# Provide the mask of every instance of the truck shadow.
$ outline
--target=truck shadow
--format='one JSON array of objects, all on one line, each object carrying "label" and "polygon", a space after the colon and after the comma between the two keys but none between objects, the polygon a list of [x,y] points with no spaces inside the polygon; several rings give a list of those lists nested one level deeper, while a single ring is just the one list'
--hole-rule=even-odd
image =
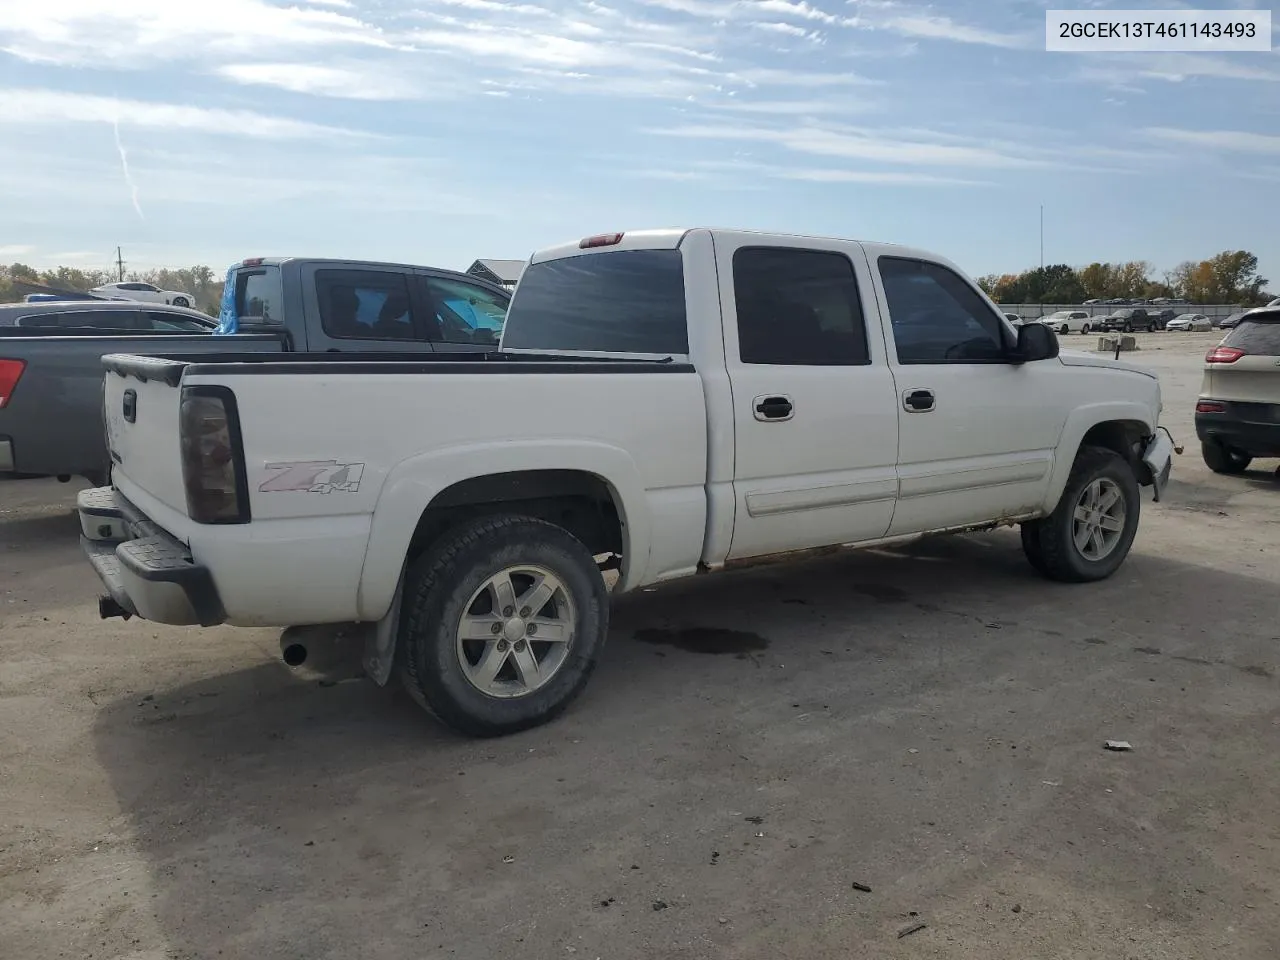
[{"label": "truck shadow", "polygon": [[[747,812],[767,803],[807,820],[790,846],[719,878],[707,910],[725,911],[763,884],[806,917],[820,899],[804,880],[785,892],[767,879],[775,868],[806,876],[797,857],[816,857],[814,821],[836,798],[916,805],[965,793],[949,843],[999,844],[990,819],[1010,756],[957,746],[970,763],[963,773],[911,779],[913,795],[885,794],[905,748],[902,737],[939,712],[957,713],[958,743],[981,742],[999,725],[1037,723],[1029,711],[1071,708],[1055,729],[1110,708],[1100,678],[1147,695],[1149,676],[1235,691],[1235,704],[1278,706],[1271,620],[1280,601],[1278,586],[1155,556],[1136,555],[1114,579],[1082,589],[1047,583],[1030,573],[1008,532],[748,569],[618,598],[606,656],[582,699],[559,722],[490,742],[458,738],[429,719],[398,690],[381,690],[342,664],[304,682],[278,663],[267,663],[105,706],[95,722],[95,746],[153,882],[155,915],[169,950],[180,956],[350,957],[366,954],[373,937],[383,956],[439,955],[452,946],[475,956],[519,956],[526,935],[540,957],[583,931],[620,944],[643,926],[653,955],[669,944],[648,903],[668,894],[655,844],[680,863],[682,847],[729,849],[707,823],[713,809]],[[867,858],[900,856],[898,869],[926,868],[903,844],[922,818],[888,821],[871,806],[861,827],[832,827],[824,840],[837,850],[861,844]],[[1231,629],[1206,632],[1203,597],[1218,598]],[[1130,880],[1138,889],[1159,866],[1135,856]],[[685,644],[692,630],[724,641]],[[609,896],[637,905],[634,911],[608,908]]]}]

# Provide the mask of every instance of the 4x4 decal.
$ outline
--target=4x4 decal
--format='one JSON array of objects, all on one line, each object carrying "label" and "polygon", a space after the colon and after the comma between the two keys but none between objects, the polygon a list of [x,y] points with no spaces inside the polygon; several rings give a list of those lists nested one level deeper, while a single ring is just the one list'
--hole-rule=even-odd
[{"label": "4x4 decal", "polygon": [[264,464],[264,468],[274,473],[258,487],[258,492],[302,492],[326,494],[334,492],[354,493],[358,490],[365,465],[361,463],[341,463],[333,460],[275,463]]}]

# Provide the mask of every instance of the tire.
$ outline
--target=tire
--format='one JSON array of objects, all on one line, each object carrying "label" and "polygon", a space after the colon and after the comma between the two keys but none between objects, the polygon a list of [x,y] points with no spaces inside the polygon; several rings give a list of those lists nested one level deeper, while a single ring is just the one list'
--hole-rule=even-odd
[{"label": "tire", "polygon": [[1124,333],[1133,333],[1133,327],[1131,323],[1126,322],[1123,326],[1122,331]]},{"label": "tire", "polygon": [[[398,664],[401,680],[417,702],[450,727],[466,735],[484,737],[505,735],[543,724],[561,714],[585,687],[602,651],[608,630],[609,604],[605,583],[589,550],[565,529],[527,516],[499,515],[478,518],[457,527],[413,563],[406,575]],[[516,605],[538,585],[537,576],[556,581],[555,593],[523,620]],[[543,637],[555,630],[565,635],[563,643],[530,639],[527,620],[542,626]],[[504,577],[512,599],[511,614],[502,617],[498,589],[491,585]],[[531,662],[550,669],[550,676],[530,688],[525,671]],[[471,639],[459,640],[465,615],[472,624]],[[491,640],[489,631],[496,626],[500,632]],[[553,616],[533,618],[550,610]]]},{"label": "tire", "polygon": [[[1044,576],[1055,581],[1076,583],[1098,581],[1111,576],[1127,557],[1137,531],[1141,505],[1139,484],[1129,463],[1120,455],[1110,449],[1088,446],[1078,452],[1062,496],[1052,514],[1034,524],[1034,536],[1038,544],[1042,569],[1029,554],[1028,558]],[[1119,528],[1099,525],[1095,528],[1099,541],[1089,534],[1083,548],[1077,544],[1076,533],[1088,531],[1090,525],[1077,521],[1077,507],[1089,509],[1087,497],[1096,492],[1103,500],[1091,500],[1096,508],[1112,494],[1117,494],[1110,507],[1103,507],[1102,518],[1119,524]],[[1123,516],[1116,517],[1117,505]]]},{"label": "tire", "polygon": [[1250,465],[1252,458],[1248,455],[1230,448],[1214,440],[1207,440],[1202,442],[1202,456],[1205,463],[1213,472],[1228,475],[1237,475],[1243,473]]},{"label": "tire", "polygon": [[1148,324],[1147,329],[1146,327],[1148,333],[1152,333],[1156,331],[1156,326],[1153,322]]},{"label": "tire", "polygon": [[1090,332],[1090,324],[1086,323],[1082,325],[1081,334],[1084,335],[1088,335]]},{"label": "tire", "polygon": [[1058,333],[1062,336],[1068,335],[1069,331],[1069,327],[1067,324],[1063,324]]},{"label": "tire", "polygon": [[181,308],[190,308],[191,304],[190,300],[184,297],[175,297],[172,301],[172,305]]},{"label": "tire", "polygon": [[1024,554],[1032,567],[1042,575],[1047,576],[1048,572],[1045,565],[1043,549],[1039,539],[1040,528],[1043,524],[1042,520],[1024,521],[1020,526],[1021,541]]}]

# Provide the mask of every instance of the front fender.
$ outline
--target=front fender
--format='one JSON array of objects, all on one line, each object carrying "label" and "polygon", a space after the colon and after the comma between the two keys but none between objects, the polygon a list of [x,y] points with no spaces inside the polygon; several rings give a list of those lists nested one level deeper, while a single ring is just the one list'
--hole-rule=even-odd
[{"label": "front fender", "polygon": [[619,589],[629,589],[646,569],[650,553],[648,508],[641,474],[629,454],[619,447],[594,441],[551,439],[543,440],[490,442],[445,447],[399,462],[388,475],[375,506],[359,584],[358,607],[362,620],[381,620],[388,611],[398,585],[413,534],[424,511],[441,492],[459,482],[489,475],[528,470],[577,470],[598,476],[611,487],[622,523],[624,562]]},{"label": "front fender", "polygon": [[1077,453],[1087,432],[1098,424],[1114,421],[1134,421],[1144,424],[1148,434],[1155,432],[1156,426],[1151,410],[1147,405],[1134,401],[1107,401],[1086,405],[1075,409],[1066,420],[1056,448],[1057,452],[1045,500],[1042,506],[1046,514],[1054,510],[1065,488]]}]

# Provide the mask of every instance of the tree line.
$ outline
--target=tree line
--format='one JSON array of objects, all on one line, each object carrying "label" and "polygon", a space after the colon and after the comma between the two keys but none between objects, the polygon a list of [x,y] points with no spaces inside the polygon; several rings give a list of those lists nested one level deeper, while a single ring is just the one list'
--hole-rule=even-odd
[{"label": "tree line", "polygon": [[[19,288],[14,281],[35,283],[64,290],[86,292],[100,285],[121,281],[119,275],[113,271],[77,268],[62,266],[52,269],[40,270],[18,262],[7,266],[0,265],[0,303],[21,301],[28,291]],[[221,298],[224,276],[204,264],[182,269],[159,269],[129,272],[123,277],[125,281],[150,283],[164,290],[182,291],[190,294],[196,307],[216,317]]]},{"label": "tree line", "polygon": [[1093,263],[1077,268],[1062,263],[1031,269],[1018,274],[988,275],[978,278],[978,283],[997,303],[1047,303],[1078,304],[1091,299],[1126,299],[1182,298],[1195,303],[1213,303],[1252,306],[1265,304],[1273,296],[1265,291],[1268,281],[1257,273],[1258,259],[1251,252],[1239,250],[1222,252],[1206,260],[1183,262],[1157,279],[1151,264],[1145,261],[1117,263]]}]

